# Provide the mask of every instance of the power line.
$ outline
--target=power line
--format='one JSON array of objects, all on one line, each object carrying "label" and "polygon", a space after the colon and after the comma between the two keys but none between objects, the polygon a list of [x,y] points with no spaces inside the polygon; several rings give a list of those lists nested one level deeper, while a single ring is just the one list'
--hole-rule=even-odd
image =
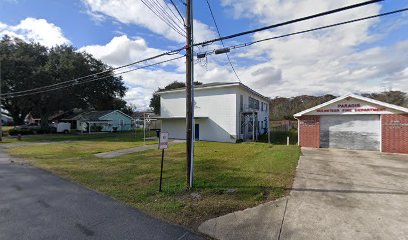
[{"label": "power line", "polygon": [[375,0],[362,3],[341,8],[322,13],[317,14],[306,17],[285,22],[273,25],[266,27],[244,32],[239,33],[221,38],[214,39],[203,42],[202,43],[192,44],[192,46],[185,46],[178,49],[168,51],[145,59],[134,62],[114,68],[85,76],[64,82],[32,89],[16,92],[6,93],[2,95],[7,95],[27,92],[47,88],[51,86],[55,86],[64,84],[68,82],[78,81],[84,79],[91,77],[96,77],[97,75],[120,69],[134,65],[140,63],[151,60],[168,55],[173,55],[178,53],[181,51],[193,46],[200,46],[206,44],[215,42],[240,36],[251,33],[265,30],[291,24],[293,23],[302,21],[317,17],[322,16],[349,9],[353,8],[358,7],[372,3],[383,1],[384,0]]},{"label": "power line", "polygon": [[184,49],[185,48],[178,48],[180,49],[170,51],[151,57],[141,60],[124,65],[110,69],[96,73],[77,78],[70,80],[58,83],[40,87],[30,89],[26,90],[2,94],[3,96],[5,95],[7,96],[13,94],[17,94],[29,92],[44,89],[55,86],[63,85],[64,84],[73,82],[77,82],[84,79],[92,77],[96,77],[99,75],[111,72],[117,70],[132,66],[137,64],[156,59],[157,58],[169,55],[173,55],[176,54]]},{"label": "power line", "polygon": [[179,2],[185,6],[186,6],[186,2],[182,1],[184,0],[179,0]]},{"label": "power line", "polygon": [[[403,8],[405,9],[401,9],[384,13],[376,15],[372,15],[367,17],[359,18],[334,24],[324,26],[310,29],[296,32],[277,36],[268,38],[266,38],[255,41],[245,43],[234,45],[227,47],[227,49],[237,49],[250,46],[258,43],[272,40],[291,36],[307,33],[320,30],[334,27],[348,24],[362,21],[384,16],[395,14],[403,12],[408,11],[408,8]],[[198,53],[201,54],[210,55],[215,53],[216,49],[202,53]]]},{"label": "power line", "polygon": [[[222,38],[220,32],[218,25],[215,19],[215,17],[212,10],[211,6],[209,2],[209,0],[206,0],[207,4],[213,20],[215,26],[218,34],[219,38]],[[241,80],[236,71],[235,68],[232,63],[230,57],[228,53],[226,53],[227,58],[232,69],[235,75],[239,82],[241,82]],[[225,41],[221,40],[222,46],[225,47],[224,42]]]},{"label": "power line", "polygon": [[115,76],[124,74],[138,70],[158,65],[165,63],[183,58],[184,58],[184,54],[183,56],[179,56],[174,58],[151,64],[135,68],[110,75],[87,80],[85,81],[73,83],[69,84],[70,85],[59,86],[55,88],[38,91],[29,93],[19,94],[6,96],[2,96],[1,99],[4,99],[18,97],[31,95],[48,92],[57,90],[61,89],[75,86],[86,83],[97,81]]},{"label": "power line", "polygon": [[153,0],[153,2],[151,2],[148,0],[141,0],[150,10],[164,22],[170,27],[182,36],[185,37],[185,33],[184,29],[179,26],[170,16],[170,19],[168,13],[164,10]]},{"label": "power line", "polygon": [[242,36],[258,32],[280,27],[287,25],[304,21],[320,17],[355,8],[361,7],[367,5],[384,1],[385,0],[371,0],[364,2],[360,3],[327,11],[312,15],[280,23],[256,29],[242,32],[227,36],[210,40],[204,41],[193,45],[193,46],[202,45],[207,45],[218,41],[225,40]]},{"label": "power line", "polygon": [[185,20],[183,16],[179,10],[177,6],[174,2],[173,0],[170,0],[171,3],[174,7],[178,13],[181,18],[183,22],[183,26],[185,26],[186,25]]},{"label": "power line", "polygon": [[[181,23],[182,27],[179,26],[179,25],[174,19],[171,15],[171,14],[167,12],[165,8],[164,8],[160,2],[162,0],[151,0],[165,16],[166,18],[172,22],[173,26],[175,26],[181,31],[184,33],[185,33],[184,25],[176,15],[172,12],[178,22],[179,21]],[[168,8],[172,11],[166,3],[164,3],[167,7]]]},{"label": "power line", "polygon": [[183,37],[185,37],[185,34],[181,31],[175,26],[170,22],[169,22],[165,16],[160,13],[155,6],[151,4],[151,2],[148,3],[147,0],[141,0],[142,3],[158,17],[171,28],[176,32]]}]

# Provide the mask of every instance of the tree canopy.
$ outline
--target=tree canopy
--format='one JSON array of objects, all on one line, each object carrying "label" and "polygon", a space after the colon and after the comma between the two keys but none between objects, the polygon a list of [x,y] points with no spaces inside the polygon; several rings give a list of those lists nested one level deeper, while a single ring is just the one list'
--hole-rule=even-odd
[{"label": "tree canopy", "polygon": [[78,80],[76,85],[56,90],[18,97],[9,97],[2,101],[3,108],[9,112],[17,124],[23,123],[25,116],[30,112],[41,117],[42,121],[42,125],[46,126],[49,116],[60,111],[68,111],[75,108],[100,110],[121,109],[126,108],[126,103],[123,99],[127,89],[124,84],[121,77],[114,76],[112,68],[88,54],[84,52],[79,52],[71,46],[64,45],[48,48],[35,43],[28,43],[15,38],[4,36],[0,42],[0,58],[2,70],[2,93],[11,93],[60,83],[81,77],[104,71],[106,78],[91,82],[81,84],[81,80]]}]

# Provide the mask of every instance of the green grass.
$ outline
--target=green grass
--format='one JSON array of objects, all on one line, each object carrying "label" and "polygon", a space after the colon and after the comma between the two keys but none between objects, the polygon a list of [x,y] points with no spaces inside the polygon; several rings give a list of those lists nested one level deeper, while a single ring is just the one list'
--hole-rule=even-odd
[{"label": "green grass", "polygon": [[[1,143],[16,143],[23,142],[27,143],[34,142],[49,142],[72,141],[86,141],[109,142],[126,142],[131,143],[143,141],[143,131],[138,129],[136,132],[125,132],[103,133],[92,133],[90,134],[86,133],[80,134],[82,133],[61,134],[63,133],[57,134],[44,134],[24,136],[21,137],[21,141],[18,141],[15,136],[9,137],[5,137]],[[156,132],[150,132],[147,136],[155,136]]]},{"label": "green grass", "polygon": [[[111,142],[106,140],[76,142],[55,144],[51,147],[46,148],[36,145],[18,147],[9,150],[12,155],[28,159],[35,165],[77,182],[125,202],[132,206],[139,208],[155,216],[163,218],[176,223],[192,227],[196,227],[205,220],[234,211],[254,206],[260,203],[284,196],[287,192],[287,188],[291,187],[300,153],[298,146],[289,146],[271,145],[260,143],[248,143],[236,144],[201,142],[196,143],[195,156],[195,191],[201,194],[202,200],[193,200],[186,190],[185,149],[185,144],[173,145],[165,153],[163,188],[163,193],[158,193],[161,153],[158,149],[123,156],[112,159],[98,159],[92,155],[101,151],[112,150]],[[225,193],[230,188],[236,189],[236,193]]]}]

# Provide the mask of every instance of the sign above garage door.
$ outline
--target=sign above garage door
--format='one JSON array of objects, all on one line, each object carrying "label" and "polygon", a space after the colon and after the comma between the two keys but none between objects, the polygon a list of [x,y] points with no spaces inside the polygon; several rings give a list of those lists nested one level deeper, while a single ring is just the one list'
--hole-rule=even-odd
[{"label": "sign above garage door", "polygon": [[333,100],[296,114],[295,113],[295,117],[299,117],[303,115],[346,115],[365,114],[370,115],[389,114],[408,113],[408,109],[401,107],[367,98],[361,96],[355,95],[347,95],[349,96],[340,97]]}]

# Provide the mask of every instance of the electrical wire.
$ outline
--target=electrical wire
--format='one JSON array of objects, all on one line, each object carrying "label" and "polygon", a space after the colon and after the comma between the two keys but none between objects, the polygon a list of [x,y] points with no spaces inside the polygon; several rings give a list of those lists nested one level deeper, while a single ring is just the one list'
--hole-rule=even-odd
[{"label": "electrical wire", "polygon": [[[206,0],[207,4],[213,20],[215,26],[218,34],[219,38],[222,38],[221,35],[218,25],[215,19],[215,17],[210,4],[209,1],[210,0]],[[228,53],[226,53],[227,58],[232,69],[235,75],[239,82],[241,82],[241,80],[236,71],[235,68],[232,63],[230,57]],[[225,47],[224,42],[225,41],[221,40],[222,46]]]},{"label": "electrical wire", "polygon": [[209,40],[194,44],[193,46],[200,45],[205,45],[213,43],[218,41],[230,39],[250,34],[275,28],[276,28],[304,21],[320,17],[332,14],[339,12],[356,8],[371,4],[381,2],[385,0],[371,0],[364,2],[360,3],[339,8],[323,12],[305,17],[300,18],[268,26],[238,33],[231,35]]},{"label": "electrical wire", "polygon": [[[408,11],[408,8],[403,8],[405,9],[401,9],[384,13],[355,19],[334,24],[324,26],[310,29],[296,32],[277,36],[268,38],[261,39],[256,41],[249,42],[241,44],[233,45],[226,48],[233,49],[237,49],[246,47],[259,43],[276,39],[302,34],[320,30],[334,27],[348,24],[362,21],[367,20],[374,18],[395,14]],[[204,54],[209,55],[214,54],[217,49],[216,49],[202,53],[198,53],[200,54]]]},{"label": "electrical wire", "polygon": [[[184,25],[182,21],[174,14],[169,6],[165,3],[164,3],[171,11],[175,17],[177,21],[178,21],[181,23],[182,27],[179,26],[179,23],[176,22],[171,14],[166,11],[165,6],[164,8],[160,2],[162,0],[151,0],[156,7],[163,13],[168,20],[172,22],[173,26],[177,27],[178,29],[184,33],[185,33]],[[150,0],[146,0],[148,1]]]},{"label": "electrical wire", "polygon": [[2,96],[1,99],[13,98],[18,97],[31,95],[48,92],[66,88],[75,86],[86,83],[97,81],[108,78],[124,74],[138,70],[158,65],[172,61],[180,59],[186,57],[184,56],[181,56],[155,63],[135,68],[117,73],[112,74],[107,76],[100,77],[93,79],[85,80],[87,81],[78,82],[71,84],[50,89],[28,93],[14,95],[8,96]]},{"label": "electrical wire", "polygon": [[185,37],[185,31],[182,27],[178,26],[178,24],[174,22],[174,20],[169,18],[169,17],[164,10],[162,10],[160,6],[155,2],[151,2],[148,0],[141,0],[150,10],[164,22],[171,28],[179,34],[184,37]]},{"label": "electrical wire", "polygon": [[[353,8],[358,7],[377,2],[384,1],[382,0],[374,0],[365,2],[325,12],[297,19],[269,26],[235,34],[220,38],[218,38],[199,43],[194,44],[191,46],[201,46],[223,40],[229,39],[240,36],[261,31],[267,30],[273,28],[277,28],[281,26],[287,25],[319,17],[346,10]],[[44,89],[53,86],[58,86],[64,84],[68,82],[72,82],[84,79],[91,77],[96,77],[101,74],[120,69],[151,60],[168,55],[174,55],[184,50],[188,47],[186,46],[177,49],[168,51],[148,58],[110,69],[71,80],[59,83],[27,90],[21,91],[2,94],[3,95],[19,94],[32,91]],[[237,46],[234,48],[244,47],[248,44],[241,44],[241,46]],[[289,36],[294,35],[300,33],[298,33],[284,35]],[[387,15],[386,14],[382,14],[377,16]],[[276,37],[270,39],[276,39]],[[375,15],[371,18],[376,17]],[[304,32],[309,32],[307,31],[301,31]],[[253,43],[247,43],[250,44],[255,44]],[[397,10],[393,12],[398,12]],[[179,0],[184,4],[181,0]]]},{"label": "electrical wire", "polygon": [[159,18],[171,28],[176,32],[183,37],[185,37],[185,34],[181,31],[175,26],[170,22],[167,20],[165,19],[167,19],[164,15],[160,14],[160,11],[158,11],[156,6],[152,5],[151,4],[153,3],[146,1],[148,0],[141,0],[142,3],[151,11]]},{"label": "electrical wire", "polygon": [[13,94],[17,94],[29,92],[44,89],[55,86],[57,86],[72,82],[77,82],[77,81],[92,77],[97,77],[98,75],[121,69],[128,67],[148,61],[153,60],[157,58],[169,55],[173,55],[185,49],[184,47],[176,50],[169,51],[158,55],[141,60],[124,65],[106,70],[101,72],[88,75],[70,80],[58,83],[40,87],[15,92],[7,93],[2,94],[2,96],[7,96]]},{"label": "electrical wire", "polygon": [[181,18],[183,22],[183,25],[186,26],[185,20],[183,16],[177,6],[174,2],[173,0],[169,0],[170,2],[174,7],[178,13]]}]

